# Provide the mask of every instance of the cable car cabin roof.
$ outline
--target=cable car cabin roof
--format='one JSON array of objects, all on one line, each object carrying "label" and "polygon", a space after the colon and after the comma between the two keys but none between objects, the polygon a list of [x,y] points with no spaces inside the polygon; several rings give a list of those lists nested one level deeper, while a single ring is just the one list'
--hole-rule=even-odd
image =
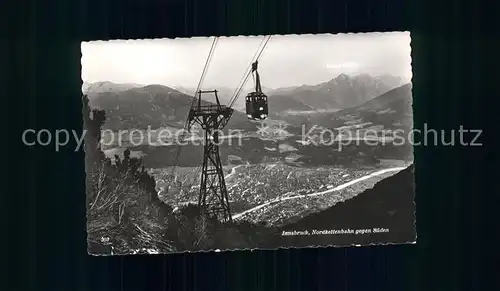
[{"label": "cable car cabin roof", "polygon": [[251,92],[246,96],[246,100],[248,101],[257,100],[267,100],[267,95],[261,92]]},{"label": "cable car cabin roof", "polygon": [[247,94],[247,97],[254,96],[259,96],[268,97],[262,92],[251,92]]}]

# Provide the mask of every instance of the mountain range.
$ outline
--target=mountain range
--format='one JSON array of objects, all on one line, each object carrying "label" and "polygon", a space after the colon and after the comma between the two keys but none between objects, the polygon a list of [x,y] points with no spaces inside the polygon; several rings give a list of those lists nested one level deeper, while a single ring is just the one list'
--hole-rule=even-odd
[{"label": "mountain range", "polygon": [[406,131],[410,130],[413,125],[412,96],[411,91],[412,86],[410,82],[389,91],[360,105],[353,107],[344,109],[334,112],[312,115],[308,120],[309,123],[323,125],[340,130],[346,130],[350,128],[358,130],[365,128],[381,127],[385,129],[395,130],[402,129]]},{"label": "mountain range", "polygon": [[[123,129],[140,129],[145,130],[149,127],[153,129],[165,127],[183,128],[190,107],[193,102],[193,97],[163,85],[146,85],[148,86],[128,88],[124,86],[110,87],[110,90],[94,92],[90,91],[86,92],[92,107],[105,110],[107,119],[104,125],[104,129],[118,130]],[[240,112],[234,112],[227,128],[254,129],[255,125],[249,121],[246,115]],[[209,105],[214,103],[202,100],[202,105]]]},{"label": "mountain range", "polygon": [[270,103],[273,98],[280,98],[277,96],[286,96],[291,97],[297,101],[302,103],[307,106],[318,109],[342,109],[357,106],[403,84],[400,78],[387,75],[375,77],[365,74],[350,76],[346,74],[341,74],[332,80],[315,85],[304,85],[297,87],[276,89],[268,92]]},{"label": "mountain range", "polygon": [[[342,152],[335,150],[335,146],[320,146],[312,144],[304,144],[302,138],[304,124],[306,133],[314,126],[318,126],[319,134],[324,128],[331,129],[336,134],[361,135],[363,131],[372,130],[385,137],[387,132],[399,129],[409,131],[413,127],[411,82],[388,91],[357,106],[333,111],[319,111],[318,109],[300,102],[291,95],[281,94],[269,100],[269,108],[276,115],[266,121],[269,125],[273,121],[286,123],[285,131],[291,135],[279,140],[262,138],[257,134],[258,124],[249,120],[244,113],[235,111],[226,129],[238,129],[249,133],[242,146],[224,146],[221,155],[226,158],[230,155],[238,156],[245,161],[257,163],[265,159],[286,159],[289,153],[275,150],[279,147],[292,147],[292,153],[298,156],[297,162],[311,164],[351,163],[351,158],[357,158],[361,152],[366,157],[377,156],[392,159],[403,159],[412,153],[412,146],[389,146],[375,147],[356,145],[342,148]],[[168,127],[183,128],[193,97],[166,86],[156,85],[147,86],[128,88],[118,86],[111,90],[95,92],[87,91],[92,106],[106,111],[107,119],[103,129],[121,130],[128,129],[140,129]],[[147,167],[162,167],[171,162],[171,147],[141,145],[130,149],[144,153]],[[195,154],[202,151],[194,148],[186,151],[180,158],[180,164],[187,166],[199,163],[199,157]],[[291,108],[299,111],[304,110],[307,114],[287,114]],[[114,87],[106,83],[109,89]],[[202,104],[210,104],[207,100]],[[316,134],[313,130],[312,135]]]},{"label": "mountain range", "polygon": [[144,85],[137,84],[133,83],[115,83],[107,81],[103,81],[105,82],[100,82],[92,83],[84,82],[82,86],[82,92],[85,94],[95,94],[107,92],[119,92],[128,90],[134,88],[143,87]]},{"label": "mountain range", "polygon": [[[388,75],[373,77],[367,74],[361,74],[353,76],[345,74],[341,74],[332,80],[314,85],[306,85],[291,87],[273,89],[264,87],[262,90],[269,98],[270,107],[276,104],[277,111],[280,112],[286,109],[292,111],[299,111],[319,109],[340,109],[357,106],[367,101],[403,84],[401,78]],[[235,89],[225,88],[218,88],[223,104],[233,96]],[[247,89],[243,90],[239,98],[234,105],[235,109],[243,109],[245,105],[243,96],[247,95],[252,89]],[[195,89],[191,89],[182,87],[174,87],[178,90],[189,95],[193,95]],[[289,100],[290,104],[287,104],[285,99]]]},{"label": "mountain range", "polygon": [[[304,123],[313,123],[331,127],[343,126],[345,122],[354,122],[352,118],[359,122],[363,119],[370,120],[374,123],[387,125],[399,122],[411,124],[411,86],[407,84],[400,87],[401,79],[396,77],[388,76],[373,77],[366,74],[351,76],[342,74],[329,81],[315,85],[305,85],[296,87],[272,89],[264,88],[269,98],[269,118],[276,120],[281,120],[293,125],[299,126]],[[194,90],[179,87],[175,88],[159,85],[117,84],[110,82],[102,82],[90,84],[85,83],[82,88],[83,92],[88,95],[92,106],[106,111],[108,118],[104,128],[111,129],[141,129],[165,127],[182,128],[190,106],[193,99],[192,94]],[[255,123],[247,119],[244,113],[235,111],[228,126],[229,128],[248,129],[256,129]],[[221,103],[226,104],[235,91],[228,88],[218,88]],[[234,108],[243,112],[245,90],[240,96]],[[204,104],[213,104],[216,99],[204,99]],[[410,119],[400,120],[406,113]],[[351,116],[346,119],[341,116]]]}]

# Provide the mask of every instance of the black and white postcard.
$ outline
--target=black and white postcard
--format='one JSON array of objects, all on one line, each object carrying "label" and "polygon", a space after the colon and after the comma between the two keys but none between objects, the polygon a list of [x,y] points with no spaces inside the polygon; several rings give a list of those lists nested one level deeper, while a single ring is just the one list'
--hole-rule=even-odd
[{"label": "black and white postcard", "polygon": [[82,96],[86,168],[88,253],[97,255],[157,254],[187,252],[314,247],[338,247],[416,243],[416,219],[414,199],[411,40],[409,32],[252,36],[98,41],[82,43]]}]

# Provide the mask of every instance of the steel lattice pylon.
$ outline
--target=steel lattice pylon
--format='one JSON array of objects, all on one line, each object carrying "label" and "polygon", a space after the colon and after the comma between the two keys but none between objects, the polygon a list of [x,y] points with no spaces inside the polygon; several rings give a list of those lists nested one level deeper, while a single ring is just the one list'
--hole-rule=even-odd
[{"label": "steel lattice pylon", "polygon": [[[219,133],[227,124],[233,112],[231,108],[220,104],[216,90],[212,91],[198,91],[198,104],[191,108],[189,114],[189,131],[194,124],[199,124],[204,132],[204,151],[201,176],[200,191],[198,199],[198,205],[210,214],[215,216],[222,221],[231,221],[232,219],[222,165],[219,149]],[[202,93],[212,93],[215,95],[216,105],[202,105],[201,98]]]}]

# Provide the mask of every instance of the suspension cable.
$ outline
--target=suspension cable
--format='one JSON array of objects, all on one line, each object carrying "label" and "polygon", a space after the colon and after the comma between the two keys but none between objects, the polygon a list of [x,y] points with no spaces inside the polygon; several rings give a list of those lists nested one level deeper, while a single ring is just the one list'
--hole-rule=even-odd
[{"label": "suspension cable", "polygon": [[255,58],[256,58],[260,49],[264,43],[265,39],[264,37],[257,48],[257,49],[252,57],[251,61],[240,81],[238,84],[238,85],[233,93],[233,94],[229,100],[228,105],[229,106],[234,98],[237,94],[237,93],[244,82],[248,71],[250,71]]},{"label": "suspension cable", "polygon": [[[243,84],[237,89],[235,94],[231,99],[228,105],[229,108],[233,108],[232,107],[238,98],[245,86],[252,72],[251,70],[248,70],[246,74],[244,76]],[[263,47],[256,51],[259,52],[257,56],[250,64],[250,66],[259,59],[265,49],[267,45],[267,44],[271,38],[271,36],[268,36],[263,45]]]},{"label": "suspension cable", "polygon": [[198,84],[189,109],[184,126],[182,134],[179,139],[181,140],[177,146],[176,153],[172,166],[171,173],[172,178],[174,173],[174,172],[179,160],[182,149],[181,143],[183,143],[187,130],[189,126],[189,112],[195,104],[197,99],[198,92],[202,86],[207,71],[210,63],[213,56],[214,51],[218,41],[218,37],[215,37],[213,41],[208,55]]},{"label": "suspension cable", "polygon": [[[232,108],[247,83],[250,76],[252,72],[251,69],[253,63],[259,59],[266,47],[271,37],[270,35],[262,40],[250,63],[246,73],[244,74],[242,79],[239,84],[239,87],[236,89],[228,103],[228,107]],[[196,100],[204,80],[216,46],[218,41],[218,37],[215,37],[210,49],[209,53],[196,90],[195,95],[190,106],[190,110],[195,106]],[[176,154],[174,161],[172,165],[171,175],[172,179],[174,176],[175,168],[177,167],[182,149],[180,143],[177,147]],[[183,132],[180,138],[183,141],[189,126],[189,111],[184,126]],[[201,170],[201,166],[198,166],[193,173],[197,176]]]},{"label": "suspension cable", "polygon": [[[210,63],[213,56],[214,51],[218,41],[218,37],[215,37],[210,50],[209,52],[209,56],[207,58],[204,68],[197,87],[195,94],[198,94],[198,92],[201,88],[208,69]],[[193,106],[194,102],[194,100],[192,104]],[[193,99],[196,100],[196,99],[197,98]]]}]

